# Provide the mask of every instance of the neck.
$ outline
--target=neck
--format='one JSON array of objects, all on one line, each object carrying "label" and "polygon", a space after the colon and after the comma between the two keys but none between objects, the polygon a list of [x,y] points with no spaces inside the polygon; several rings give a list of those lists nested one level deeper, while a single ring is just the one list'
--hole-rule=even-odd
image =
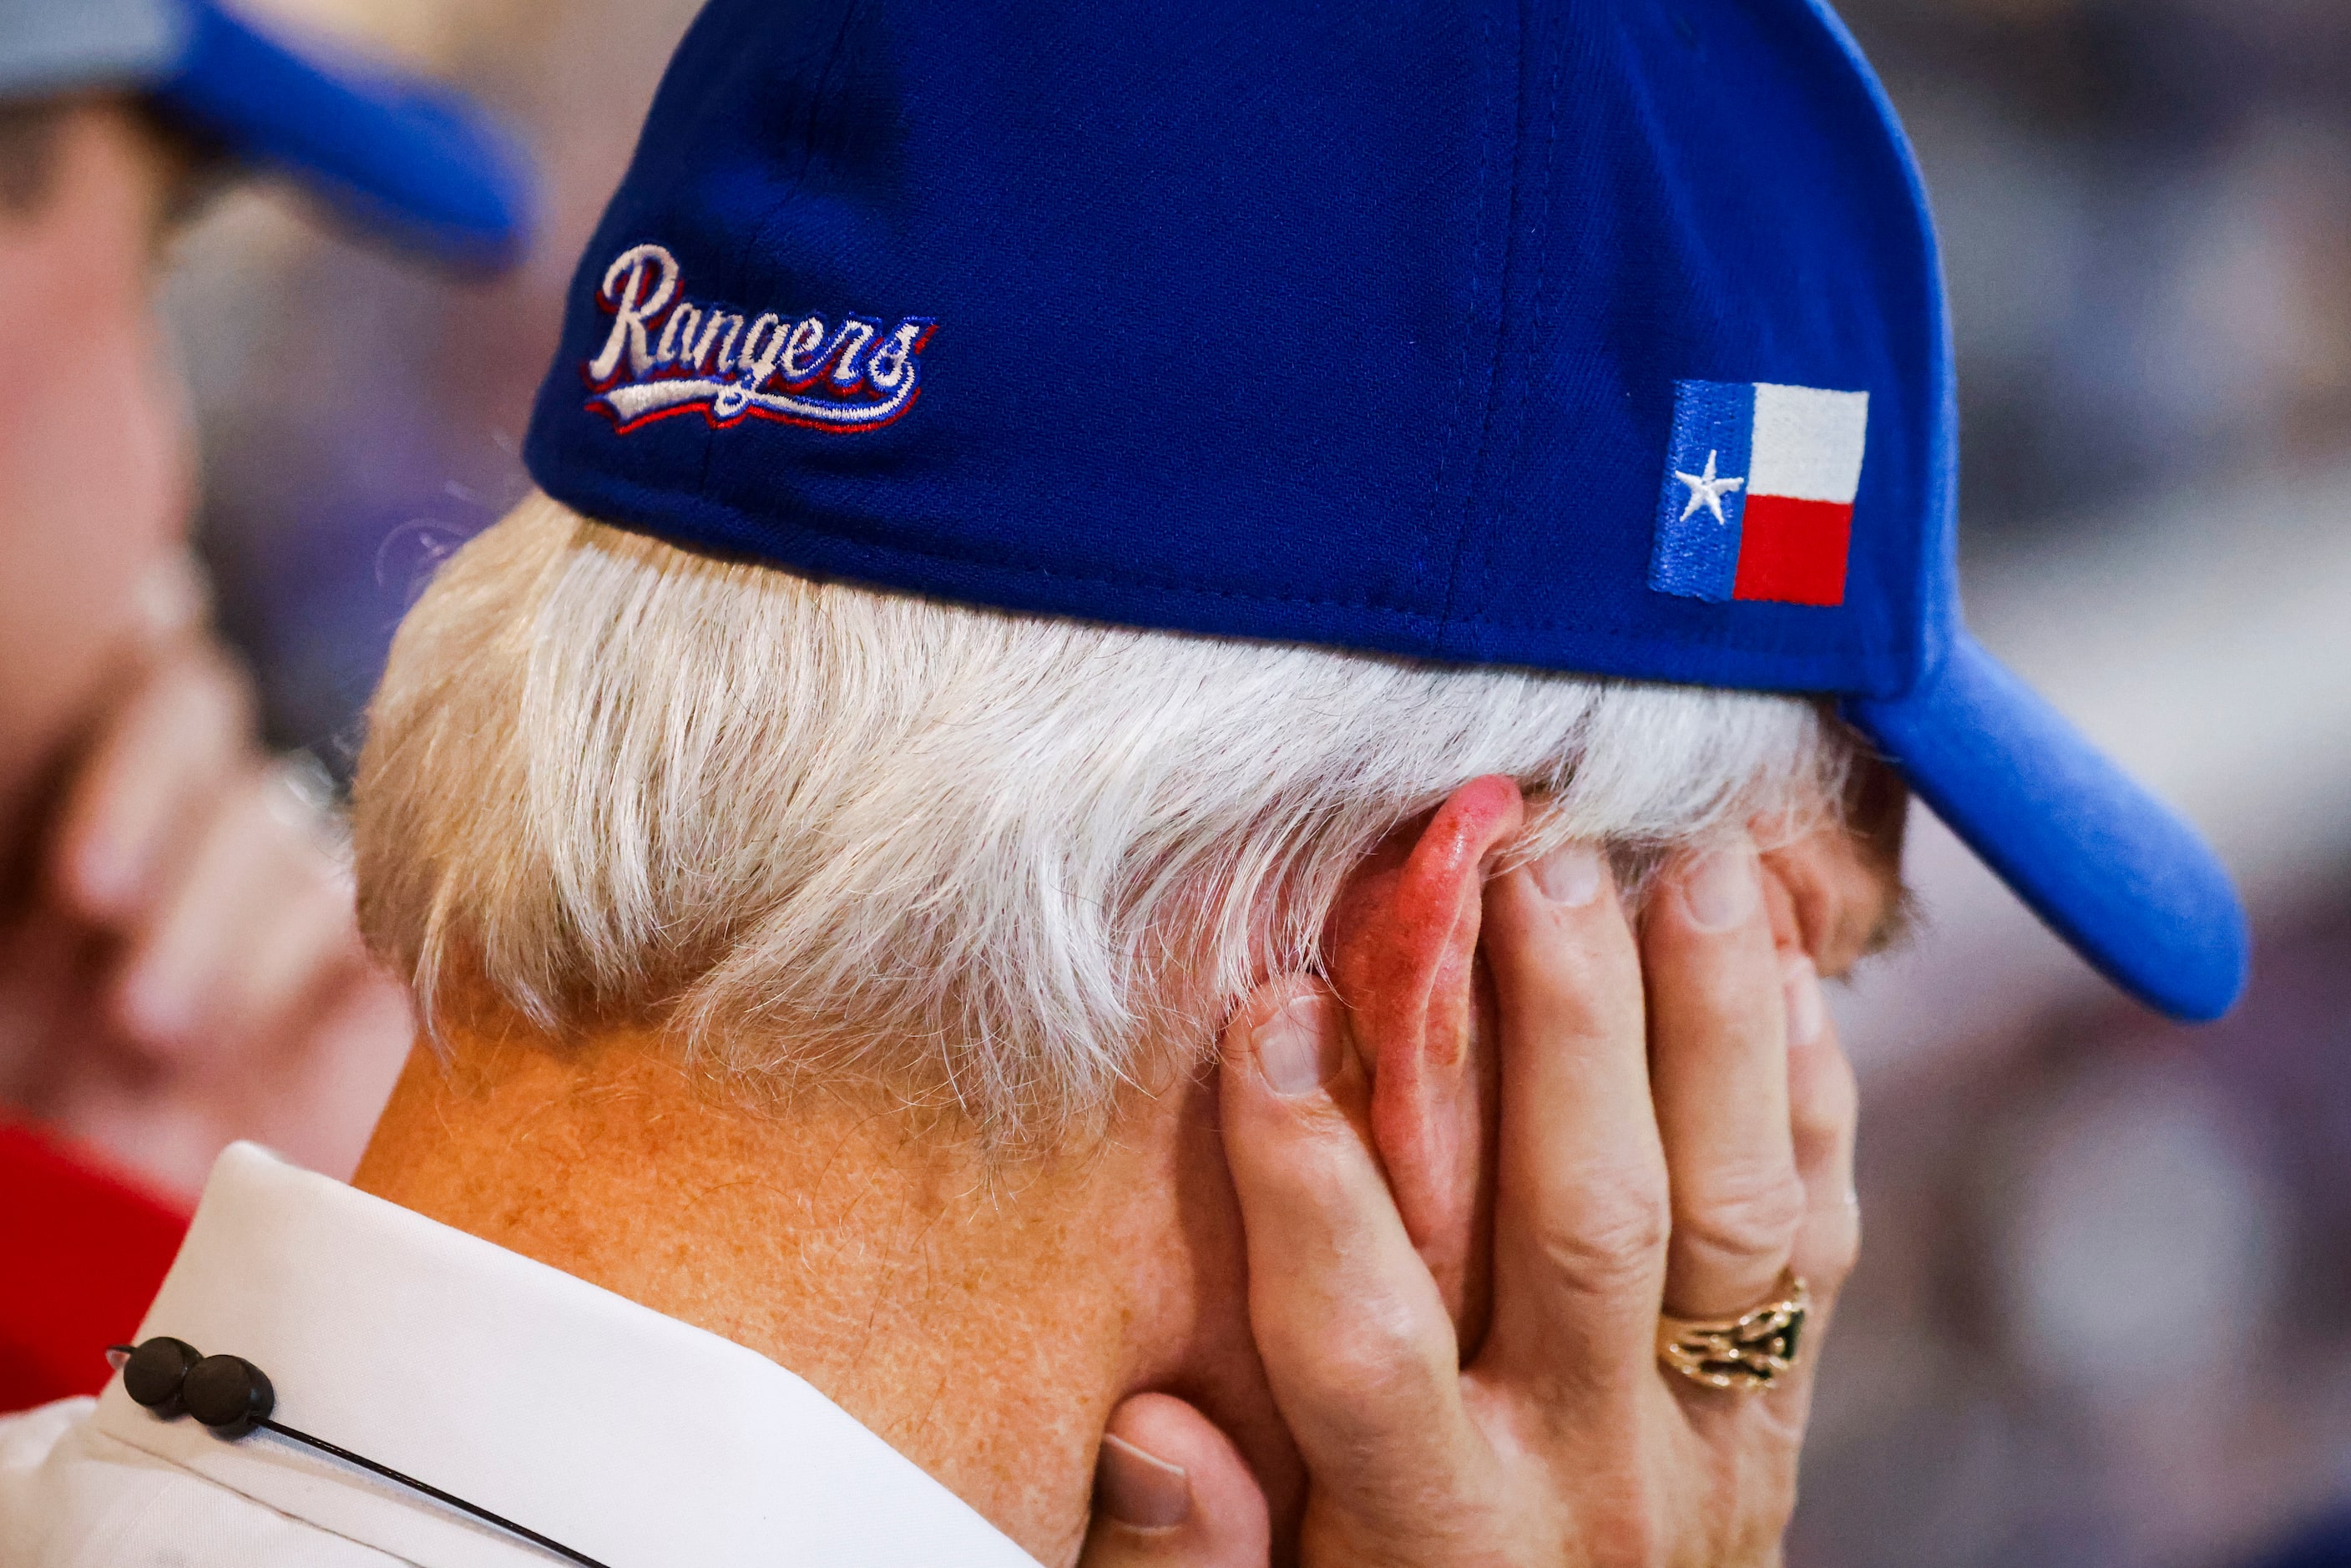
[{"label": "neck", "polygon": [[810,1091],[776,1108],[718,1093],[653,1039],[621,1032],[558,1049],[461,1037],[446,1066],[422,1046],[413,1053],[355,1179],[360,1187],[758,1351],[800,1375],[952,1490],[1045,1563],[1073,1562],[1084,1532],[1095,1447],[1112,1407],[1129,1392],[1181,1382],[1207,1332],[1186,1303],[1238,1292],[1197,1290],[1201,1258],[1185,1243],[1201,1200],[1199,1140],[1215,1136],[1185,1095],[1150,1103],[1107,1138],[1047,1156],[986,1157],[965,1128],[905,1108],[880,1092]]}]

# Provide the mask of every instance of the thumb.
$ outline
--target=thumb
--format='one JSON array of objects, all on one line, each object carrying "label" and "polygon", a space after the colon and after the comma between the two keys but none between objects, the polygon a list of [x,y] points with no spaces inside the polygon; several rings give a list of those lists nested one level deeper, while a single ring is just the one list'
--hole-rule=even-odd
[{"label": "thumb", "polygon": [[1144,1393],[1129,1398],[1114,1411],[1105,1432],[1098,1463],[1092,1520],[1079,1568],[1267,1568],[1270,1551],[1268,1511],[1261,1490],[1234,1445],[1196,1408],[1168,1395]]}]

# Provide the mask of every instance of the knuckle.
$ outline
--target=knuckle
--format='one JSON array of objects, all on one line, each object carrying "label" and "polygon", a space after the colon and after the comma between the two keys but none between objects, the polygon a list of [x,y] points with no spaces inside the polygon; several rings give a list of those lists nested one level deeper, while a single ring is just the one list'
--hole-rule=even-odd
[{"label": "knuckle", "polygon": [[1365,1391],[1391,1388],[1426,1374],[1429,1360],[1426,1336],[1403,1313],[1366,1309],[1345,1314],[1340,1322],[1317,1331],[1310,1330],[1311,1358],[1321,1376],[1338,1387]]},{"label": "knuckle", "polygon": [[1613,1294],[1652,1285],[1660,1272],[1674,1228],[1670,1204],[1660,1186],[1625,1182],[1585,1191],[1573,1208],[1542,1229],[1541,1239],[1546,1266],[1562,1280],[1594,1294]]},{"label": "knuckle", "polygon": [[1300,1324],[1289,1354],[1270,1355],[1270,1368],[1284,1364],[1311,1384],[1319,1420],[1331,1427],[1386,1429],[1404,1418],[1418,1419],[1448,1355],[1406,1312],[1374,1309],[1346,1312],[1335,1324]]},{"label": "knuckle", "polygon": [[1801,1249],[1802,1271],[1813,1282],[1837,1283],[1850,1275],[1858,1263],[1862,1240],[1862,1228],[1857,1208],[1849,1203],[1840,1203],[1834,1213],[1817,1216],[1808,1226]]},{"label": "knuckle", "polygon": [[1851,1128],[1857,1122],[1859,1101],[1857,1082],[1852,1067],[1842,1052],[1833,1050],[1792,1078],[1792,1087],[1795,1092],[1792,1109],[1798,1125],[1816,1136],[1832,1135]]},{"label": "knuckle", "polygon": [[1783,1258],[1792,1252],[1806,1216],[1807,1194],[1792,1166],[1771,1170],[1729,1174],[1691,1196],[1686,1204],[1677,1205],[1675,1221],[1677,1238],[1713,1254],[1749,1259]]}]

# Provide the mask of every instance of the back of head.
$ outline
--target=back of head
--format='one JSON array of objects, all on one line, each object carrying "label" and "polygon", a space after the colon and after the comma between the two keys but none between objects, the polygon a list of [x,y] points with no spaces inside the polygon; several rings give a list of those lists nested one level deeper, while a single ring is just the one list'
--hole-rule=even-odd
[{"label": "back of head", "polygon": [[[543,493],[582,515],[680,546],[965,605],[1159,632],[1161,640],[1058,632],[1100,692],[1102,664],[1165,663],[1150,712],[1205,709],[1203,634],[1474,666],[1787,695],[1833,706],[2040,914],[2128,989],[2184,1018],[2224,1010],[2243,981],[2245,923],[2225,871],[2188,825],[2130,782],[1967,634],[1956,590],[1957,406],[1942,281],[1922,185],[1888,100],[1825,0],[1690,0],[1668,11],[1617,0],[1430,0],[1343,10],[1299,0],[978,8],[938,0],[709,0],[674,56],[632,165],[582,256],[522,455]],[[1108,815],[1135,807],[1134,862],[1082,835],[1040,898],[1102,938],[1094,958],[998,946],[992,920],[917,943],[914,954],[979,962],[961,1000],[895,1014],[995,1085],[1000,1029],[1086,1057],[1149,1025],[1150,975],[1191,964],[1150,923],[1163,898],[1201,899],[1187,846],[1238,831],[1178,812],[1215,727],[1186,722],[1165,739],[1165,771],[1056,780]],[[1299,657],[1261,662],[1306,690],[1332,670],[1349,695],[1265,717],[1270,786],[1360,768],[1363,703],[1399,719],[1389,736],[1454,734],[1453,762],[1562,784],[1606,757],[1618,687]],[[1260,923],[1221,932],[1191,980],[1215,996],[1248,951],[1280,958],[1313,917],[1321,852],[1439,785],[1403,759],[1350,776],[1344,798],[1251,799],[1254,862],[1222,867],[1207,915]],[[1696,772],[1590,825],[1627,841],[1690,827],[1746,766]],[[974,864],[1032,829],[1027,802],[964,814]],[[1295,910],[1253,904],[1276,842],[1303,868]],[[795,981],[774,1015],[834,1019],[845,981]],[[904,873],[886,854],[841,883],[885,901]],[[1527,751],[1486,743],[1562,692]],[[1748,703],[1648,694],[1627,705],[1745,714]],[[1050,734],[1019,741],[1024,790],[1067,736]],[[1403,720],[1397,688],[1422,695],[1441,721]],[[1667,771],[1680,756],[1645,736],[1640,760]],[[1161,844],[1159,811],[1182,814],[1185,842]],[[1034,651],[1007,653],[1025,698]],[[883,992],[933,983],[859,977]]]},{"label": "back of head", "polygon": [[1509,776],[1537,803],[1520,854],[1573,834],[1634,860],[1736,824],[1834,810],[1855,757],[1882,754],[2062,932],[2138,993],[2186,1017],[2224,1009],[2243,979],[2243,921],[2227,876],[2190,829],[2137,789],[1966,635],[1954,585],[1955,404],[1941,280],[1917,173],[1880,88],[1823,0],[1697,0],[1672,14],[1601,0],[1496,8],[1461,0],[1344,12],[1290,0],[992,9],[920,0],[799,6],[711,0],[679,47],[630,170],[581,260],[523,454],[542,493],[455,559],[409,620],[378,701],[359,792],[364,921],[433,1009],[474,988],[559,1033],[627,1017],[761,1082],[862,1075],[967,1111],[998,1137],[1051,1131],[1196,1061],[1229,1001],[1267,972],[1315,966],[1342,881],[1376,843],[1477,776]]},{"label": "back of head", "polygon": [[662,1023],[676,1043],[754,1086],[855,1077],[951,1106],[996,1140],[1050,1136],[1104,1113],[1123,1084],[1160,1087],[1205,1057],[1229,1002],[1270,970],[1314,967],[1341,882],[1376,843],[1476,776],[1513,778],[1538,805],[1520,854],[1573,837],[1606,841],[1628,863],[1766,815],[1793,831],[1836,809],[1858,743],[1812,701],[1515,670],[1453,668],[1361,653],[1123,628],[950,604],[688,551],[533,498],[451,560],[403,624],[374,708],[357,793],[361,915],[372,945],[416,985],[428,1019],[486,994],[561,1036],[617,1018]]}]

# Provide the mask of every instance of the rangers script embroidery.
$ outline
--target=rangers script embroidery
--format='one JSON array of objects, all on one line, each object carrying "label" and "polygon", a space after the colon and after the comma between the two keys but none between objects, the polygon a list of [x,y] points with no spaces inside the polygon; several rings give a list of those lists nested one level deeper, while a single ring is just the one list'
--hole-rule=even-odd
[{"label": "rangers script embroidery", "polygon": [[841,434],[882,428],[905,414],[919,395],[920,356],[935,325],[930,318],[906,317],[885,330],[878,320],[852,316],[832,327],[814,313],[793,319],[771,311],[754,317],[684,299],[679,263],[664,246],[643,243],[622,253],[606,271],[597,298],[613,323],[602,349],[583,369],[596,394],[588,405],[611,416],[622,434],[671,415],[700,411],[714,428],[728,428],[749,416]]}]

